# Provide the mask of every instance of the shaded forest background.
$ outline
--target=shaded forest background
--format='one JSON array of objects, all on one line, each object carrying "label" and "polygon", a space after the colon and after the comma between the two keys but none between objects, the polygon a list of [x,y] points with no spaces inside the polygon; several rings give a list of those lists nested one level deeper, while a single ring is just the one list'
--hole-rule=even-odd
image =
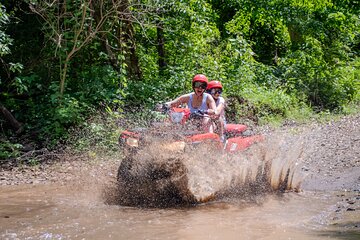
[{"label": "shaded forest background", "polygon": [[0,160],[34,156],[25,153],[54,149],[63,143],[72,142],[77,150],[88,149],[96,145],[115,149],[119,119],[125,119],[130,109],[136,109],[137,119],[151,117],[150,111],[156,103],[172,99],[180,94],[191,91],[191,79],[194,74],[202,73],[223,83],[225,96],[229,102],[227,113],[229,121],[242,122],[251,121],[257,124],[279,121],[311,119],[315,114],[348,114],[359,110],[360,94],[360,1],[354,0],[116,0],[109,1],[96,0],[2,0],[0,7]]}]

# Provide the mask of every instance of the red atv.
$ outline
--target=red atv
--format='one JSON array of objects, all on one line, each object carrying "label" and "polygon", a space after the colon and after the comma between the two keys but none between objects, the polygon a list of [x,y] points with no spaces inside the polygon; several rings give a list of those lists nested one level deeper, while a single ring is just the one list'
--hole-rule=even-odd
[{"label": "red atv", "polygon": [[[177,136],[182,135],[182,138],[169,144],[183,146],[185,149],[185,145],[196,145],[202,142],[210,142],[217,143],[219,148],[229,153],[232,153],[245,150],[255,143],[263,140],[263,136],[259,135],[252,135],[250,131],[248,130],[246,125],[238,124],[226,124],[225,132],[226,142],[221,142],[218,134],[214,133],[203,133],[200,131],[198,126],[194,128],[189,128],[189,123],[190,121],[199,123],[198,119],[209,116],[200,111],[194,114],[190,114],[190,110],[187,108],[172,108],[168,110],[164,110],[164,113],[168,114],[169,118],[165,122],[153,124],[158,126],[158,135],[165,135],[165,130],[171,130],[171,132],[178,131]],[[119,138],[119,143],[122,149],[131,149],[130,152],[134,152],[142,144],[141,141],[144,134],[150,130],[140,129],[135,129],[131,131],[126,130],[122,132]],[[171,129],[165,129],[170,126]],[[155,134],[155,131],[151,132]]]},{"label": "red atv", "polygon": [[[201,122],[202,118],[209,116],[201,112],[190,114],[190,110],[186,108],[172,108],[170,109],[163,109],[162,114],[166,117],[164,121],[153,123],[152,127],[142,129],[126,130],[121,133],[119,139],[119,144],[124,153],[125,157],[121,163],[118,172],[118,181],[125,193],[121,195],[126,196],[123,204],[134,205],[151,204],[155,202],[157,205],[173,203],[178,201],[182,203],[197,203],[196,199],[190,195],[184,184],[184,177],[187,171],[179,159],[187,153],[196,150],[199,146],[206,147],[222,154],[240,152],[245,150],[255,143],[263,140],[263,136],[259,135],[251,135],[246,125],[236,124],[227,124],[225,131],[226,141],[222,142],[218,134],[214,133],[205,133],[199,130],[197,123]],[[166,160],[160,161],[159,158],[166,156]]]}]

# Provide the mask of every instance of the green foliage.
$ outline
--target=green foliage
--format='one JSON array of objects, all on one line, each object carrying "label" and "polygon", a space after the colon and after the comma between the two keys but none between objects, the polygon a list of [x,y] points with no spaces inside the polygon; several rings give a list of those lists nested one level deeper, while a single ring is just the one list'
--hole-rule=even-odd
[{"label": "green foliage", "polygon": [[28,108],[33,110],[34,117],[33,120],[37,120],[33,124],[42,129],[41,134],[42,137],[51,141],[61,138],[67,136],[69,127],[80,125],[85,122],[85,119],[92,115],[96,108],[100,106],[113,106],[117,108],[122,106],[122,92],[119,88],[119,75],[110,68],[106,66],[104,67],[95,67],[85,70],[79,74],[75,87],[71,88],[67,87],[67,93],[62,96],[61,97],[58,91],[58,85],[52,85],[49,90],[51,94],[45,96],[46,99],[41,100],[43,105],[39,106],[30,104]]},{"label": "green foliage", "polygon": [[124,91],[120,87],[125,84],[122,76],[110,66],[103,66],[99,66],[83,67],[82,71],[77,73],[75,77],[68,84],[66,89],[68,93],[74,95],[80,102],[92,105],[98,105],[99,103],[107,105],[108,104],[114,104],[121,105],[122,103],[121,99],[122,99],[124,95]]},{"label": "green foliage", "polygon": [[[166,40],[165,45],[167,56],[166,60],[168,64],[166,69],[162,75],[158,74],[157,57],[157,46],[150,42],[146,42],[138,47],[138,52],[141,57],[140,64],[142,67],[144,76],[141,82],[135,80],[130,82],[126,89],[128,102],[136,106],[144,105],[149,106],[153,106],[155,102],[163,101],[173,98],[181,94],[191,91],[191,80],[194,75],[198,73],[203,73],[211,77],[213,72],[217,72],[219,66],[215,64],[221,60],[210,49],[215,49],[220,39],[219,32],[214,23],[208,20],[214,16],[206,1],[191,1],[187,2],[180,2],[172,4],[170,13],[165,12],[164,14],[168,14],[163,23],[166,30],[165,35]],[[156,33],[155,28],[151,28],[146,31],[147,35],[156,38]],[[150,39],[150,41],[156,42],[156,39]],[[176,15],[181,14],[181,19]]]},{"label": "green foliage", "polygon": [[297,110],[301,109],[301,104],[295,96],[290,95],[286,94],[285,90],[274,88],[269,88],[264,86],[260,86],[256,84],[248,83],[243,86],[243,90],[238,95],[242,97],[247,100],[248,104],[252,106],[258,118],[266,120],[266,119],[277,116],[283,119],[288,118],[291,112]]},{"label": "green foliage", "polygon": [[216,71],[215,75],[217,79],[226,83],[226,90],[231,93],[237,91],[239,87],[241,88],[243,82],[251,82],[255,76],[252,67],[255,62],[253,58],[253,52],[250,46],[246,40],[240,36],[236,38],[231,38],[226,41],[224,41],[219,50],[219,54],[222,54],[221,60],[222,70],[214,69]]},{"label": "green foliage", "polygon": [[74,98],[67,95],[61,98],[57,92],[50,96],[50,101],[45,103],[48,109],[44,109],[42,105],[41,107],[35,106],[29,106],[35,108],[33,113],[35,116],[33,124],[38,128],[42,130],[39,133],[40,140],[48,143],[51,147],[55,147],[57,143],[57,140],[67,136],[68,132],[68,128],[74,125],[78,125],[83,123],[85,119],[85,116],[90,113],[84,114],[87,110],[88,106]]},{"label": "green foliage", "polygon": [[281,66],[282,77],[285,81],[288,92],[292,92],[297,94],[299,99],[303,99],[316,108],[333,110],[340,107],[353,100],[356,94],[359,90],[358,81],[354,76],[356,68],[329,65],[324,59],[324,55],[318,41],[314,39],[308,41],[308,43],[302,51],[297,51],[287,57],[282,59]]},{"label": "green foliage", "polygon": [[[7,56],[5,55],[10,55],[11,53],[10,47],[12,46],[14,41],[13,40],[10,35],[6,33],[6,30],[10,22],[10,16],[6,11],[6,10],[5,6],[1,3],[0,4],[0,65],[3,70],[8,72],[8,74],[13,73],[20,73],[23,68],[22,64],[15,62],[7,61],[2,58]],[[1,73],[0,75],[0,86],[4,84],[6,80],[2,80]]]},{"label": "green foliage", "polygon": [[49,147],[55,147],[59,139],[67,138],[68,134],[68,128],[74,126],[83,124],[88,117],[99,107],[104,106],[109,106],[116,109],[122,106],[123,91],[119,88],[120,76],[108,66],[87,68],[79,73],[73,87],[67,87],[67,93],[62,96],[59,93],[59,85],[55,82],[46,89],[40,77],[36,75],[24,76],[17,77],[13,83],[13,87],[17,92],[17,94],[25,94],[32,97],[26,101],[6,99],[6,104],[8,108],[13,110],[16,117],[26,124],[26,128],[30,130],[38,129],[37,140],[49,144]]},{"label": "green foliage", "polygon": [[13,143],[8,140],[4,140],[0,142],[0,161],[2,160],[6,160],[10,158],[14,158],[20,155],[22,147],[23,147],[22,145],[17,143]]},{"label": "green foliage", "polygon": [[10,49],[9,47],[12,43],[12,39],[10,38],[8,34],[5,33],[5,27],[9,22],[9,17],[7,13],[4,5],[0,3],[0,57],[1,57],[10,53]]},{"label": "green foliage", "polygon": [[[46,147],[54,147],[70,138],[75,149],[81,151],[95,147],[115,149],[117,128],[113,123],[119,120],[117,113],[131,112],[133,124],[145,123],[155,117],[151,110],[156,103],[166,101],[191,91],[191,78],[199,72],[223,82],[225,98],[236,99],[233,109],[228,109],[235,121],[240,121],[243,116],[255,122],[281,121],[287,119],[310,117],[314,109],[325,116],[335,113],[347,113],[360,103],[359,83],[360,9],[356,1],[318,0],[240,0],[218,1],[211,0],[159,1],[94,1],[90,3],[86,1],[18,1],[11,0],[0,3],[0,100],[19,122],[24,123],[26,133],[33,133],[33,140]],[[7,142],[1,145],[8,156],[16,156],[18,149],[16,143]],[[5,129],[1,134],[6,139],[14,133],[3,118],[0,122]],[[92,116],[105,110],[111,114],[105,116],[109,121],[102,121]],[[159,67],[160,46],[164,52],[165,66]],[[71,135],[81,133],[75,140]],[[129,6],[115,5],[128,2]]]},{"label": "green foliage", "polygon": [[106,114],[105,117],[100,114],[95,114],[92,118],[88,119],[81,127],[76,127],[71,129],[68,133],[72,136],[67,139],[67,143],[71,148],[72,150],[80,153],[83,152],[90,152],[94,153],[107,152],[116,152],[118,149],[118,138],[120,133],[119,129],[115,123],[119,120],[115,115]]}]

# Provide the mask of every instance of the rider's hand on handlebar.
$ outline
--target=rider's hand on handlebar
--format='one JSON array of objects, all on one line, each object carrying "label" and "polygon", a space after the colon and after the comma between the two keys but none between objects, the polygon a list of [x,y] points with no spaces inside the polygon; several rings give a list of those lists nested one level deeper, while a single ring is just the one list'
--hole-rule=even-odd
[{"label": "rider's hand on handlebar", "polygon": [[194,112],[190,115],[190,118],[200,118],[207,117],[208,111],[206,110],[198,110]]},{"label": "rider's hand on handlebar", "polygon": [[203,116],[206,114],[208,114],[208,111],[206,110],[197,110],[196,114]]},{"label": "rider's hand on handlebar", "polygon": [[164,103],[160,103],[158,104],[157,104],[155,108],[157,109],[155,110],[162,112],[166,112],[170,110],[170,106],[168,104]]},{"label": "rider's hand on handlebar", "polygon": [[208,112],[209,115],[215,115],[215,110],[211,109],[209,109]]}]

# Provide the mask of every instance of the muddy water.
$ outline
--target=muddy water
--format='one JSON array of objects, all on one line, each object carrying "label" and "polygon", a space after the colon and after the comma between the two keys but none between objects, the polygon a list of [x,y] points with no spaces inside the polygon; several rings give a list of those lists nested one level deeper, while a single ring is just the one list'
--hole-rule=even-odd
[{"label": "muddy water", "polygon": [[[330,236],[338,236],[347,239],[358,239],[355,233],[343,233],[344,224],[335,224],[334,220],[338,222],[343,218],[336,215],[339,201],[339,193],[305,192],[296,193],[274,194],[243,200],[230,199],[187,208],[153,209],[132,208],[105,204],[104,196],[100,188],[94,188],[90,186],[70,186],[39,185],[35,186],[15,186],[1,187],[0,202],[0,239],[7,239],[151,239],[326,239]],[[355,214],[353,218],[358,218]]]},{"label": "muddy water", "polygon": [[[222,198],[201,205],[177,208],[142,208],[121,206],[108,199],[111,186],[102,185],[102,172],[86,172],[80,183],[61,185],[36,185],[0,186],[0,239],[168,239],[319,239],[360,239],[360,188],[346,191],[340,183],[345,175],[340,170],[329,183],[322,175],[323,168],[320,164],[315,170],[318,178],[307,182],[307,188],[297,192],[280,193],[276,191],[267,191],[254,194],[251,189],[240,194],[221,194]],[[288,189],[293,190],[302,182],[311,169],[302,167],[303,162],[310,164],[309,160],[320,148],[310,151],[312,144],[308,144],[302,139],[289,137],[265,143],[262,149],[252,156],[248,156],[250,165],[236,159],[228,159],[221,164],[216,163],[210,164],[205,161],[195,160],[197,167],[188,168],[194,172],[190,178],[194,183],[201,182],[202,187],[210,186],[216,190],[227,190],[231,183],[256,182],[257,171],[262,162],[271,163],[271,168],[267,179],[271,186],[270,189],[278,189],[279,182],[286,182]],[[351,175],[357,182],[360,168],[352,167]],[[290,173],[287,181],[282,180],[285,172]],[[97,181],[89,181],[89,175],[98,177]],[[333,189],[344,189],[335,193]],[[332,188],[324,187],[332,184]],[[258,165],[255,159],[260,160]],[[326,161],[330,161],[330,155]]]}]

